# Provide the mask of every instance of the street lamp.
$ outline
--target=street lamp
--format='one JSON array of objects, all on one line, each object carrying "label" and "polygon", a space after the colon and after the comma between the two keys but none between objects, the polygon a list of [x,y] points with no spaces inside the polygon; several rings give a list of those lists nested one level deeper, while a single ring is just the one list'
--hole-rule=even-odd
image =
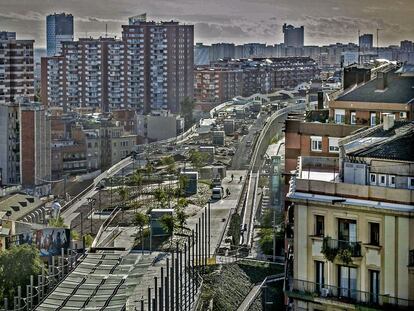
[{"label": "street lamp", "polygon": [[93,232],[93,226],[92,228],[93,222],[93,218],[92,220],[93,212],[93,206],[95,205],[96,201],[96,199],[91,197],[89,197],[88,196],[87,201],[90,207],[90,219],[91,235]]}]

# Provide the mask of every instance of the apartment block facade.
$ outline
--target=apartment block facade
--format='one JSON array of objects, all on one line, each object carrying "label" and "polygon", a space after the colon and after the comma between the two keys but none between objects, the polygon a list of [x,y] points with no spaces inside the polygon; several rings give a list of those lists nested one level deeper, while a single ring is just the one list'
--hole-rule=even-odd
[{"label": "apartment block facade", "polygon": [[206,102],[219,104],[231,99],[242,94],[243,71],[237,69],[233,70],[229,69],[229,70],[218,68],[200,67],[195,69],[194,94],[194,98],[199,102]]},{"label": "apartment block facade", "polygon": [[50,119],[45,108],[37,104],[30,104],[24,105],[20,104],[20,115],[19,119],[20,125],[20,173],[22,186],[33,191],[37,195],[44,195],[50,193],[51,167],[51,124]]},{"label": "apartment block facade", "polygon": [[192,25],[181,25],[177,22],[166,22],[158,23],[145,21],[137,19],[130,19],[130,25],[123,25],[122,40],[117,40],[113,38],[83,39],[72,42],[62,42],[62,52],[60,56],[49,57],[42,59],[42,98],[47,106],[62,106],[66,111],[75,107],[94,107],[106,112],[112,109],[127,108],[133,108],[142,114],[164,109],[174,112],[179,112],[181,103],[184,98],[193,96],[193,65],[194,57],[193,44],[194,30]]},{"label": "apartment block facade", "polygon": [[339,161],[333,161],[332,158],[305,156],[299,157],[296,174],[291,180],[288,196],[290,216],[286,225],[292,229],[288,241],[287,265],[288,277],[285,289],[291,310],[345,310],[363,308],[374,310],[411,310],[414,306],[414,235],[413,228],[414,196],[413,145],[414,130],[413,123],[406,121],[394,121],[394,116],[388,115],[383,124],[357,132],[339,141]]},{"label": "apartment block facade", "polygon": [[124,42],[110,38],[101,38],[99,39],[81,39],[78,41],[62,43],[62,56],[56,56],[43,58],[41,63],[42,85],[41,89],[43,102],[48,106],[62,106],[64,111],[76,107],[92,107],[99,108],[103,111],[107,111],[112,107],[119,107],[123,105],[125,95],[124,78],[125,72],[124,61],[125,53]]},{"label": "apartment block facade", "polygon": [[0,136],[0,184],[6,185],[20,184],[20,133],[19,112],[19,108],[18,104],[0,104],[0,133],[3,133]]},{"label": "apartment block facade", "polygon": [[122,37],[128,51],[126,76],[127,86],[127,100],[128,106],[135,107],[141,114],[163,109],[177,114],[180,110],[180,104],[185,97],[193,97],[193,91],[194,75],[193,71],[194,59],[194,25],[181,25],[177,22],[164,22],[158,23],[138,20],[130,21],[130,25],[123,25]]},{"label": "apartment block facade", "polygon": [[19,98],[24,97],[30,101],[34,101],[34,73],[33,40],[16,40],[15,36],[9,35],[11,33],[7,33],[7,35],[4,34],[2,40],[0,37],[0,103],[15,103]]},{"label": "apartment block facade", "polygon": [[[213,63],[208,67],[201,67],[195,71],[197,78],[195,83],[196,97],[211,96],[213,91],[215,97],[217,90],[221,91],[216,82],[217,77],[206,71],[211,70],[215,75],[221,75],[219,71],[228,72],[234,72],[236,77],[223,80],[223,89],[228,95],[234,94],[247,97],[257,93],[267,94],[282,89],[291,89],[304,82],[308,82],[317,77],[320,71],[315,61],[307,57],[282,57],[280,58],[260,58],[231,60],[227,59],[218,61]],[[205,74],[206,81],[203,80]],[[220,76],[217,81],[220,82]],[[239,73],[241,71],[241,78]]]}]

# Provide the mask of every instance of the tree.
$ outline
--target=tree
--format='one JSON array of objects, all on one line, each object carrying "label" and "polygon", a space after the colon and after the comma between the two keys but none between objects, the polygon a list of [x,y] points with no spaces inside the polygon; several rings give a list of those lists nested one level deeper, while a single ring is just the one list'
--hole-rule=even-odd
[{"label": "tree", "polygon": [[170,174],[174,174],[176,171],[176,164],[174,158],[171,156],[166,156],[168,157],[163,157],[161,161],[164,166],[167,166],[167,173]]},{"label": "tree", "polygon": [[90,247],[92,244],[94,240],[94,238],[89,234],[84,235],[83,237],[85,241],[85,245],[86,247]]},{"label": "tree", "polygon": [[177,207],[180,208],[184,208],[188,206],[189,204],[188,200],[184,198],[179,198],[177,202]]},{"label": "tree", "polygon": [[122,220],[123,218],[124,211],[126,208],[126,203],[129,198],[129,192],[128,188],[124,187],[122,187],[118,189],[118,194],[120,197],[122,203],[121,207],[122,211]]},{"label": "tree", "polygon": [[156,200],[159,204],[161,208],[165,208],[167,204],[168,200],[168,197],[165,191],[161,188],[157,188],[154,192],[154,196]]},{"label": "tree", "polygon": [[187,129],[191,127],[194,122],[193,117],[193,112],[195,105],[195,101],[194,99],[189,97],[185,97],[181,103],[180,105],[181,107],[181,114],[184,118],[185,122],[185,128]]},{"label": "tree", "polygon": [[142,245],[142,251],[144,248],[144,241],[143,230],[144,226],[148,225],[149,223],[149,216],[141,212],[137,212],[134,217],[134,225],[138,227],[140,232]]},{"label": "tree", "polygon": [[161,161],[163,165],[167,166],[166,172],[170,175],[168,176],[169,182],[168,201],[170,205],[171,193],[170,189],[171,183],[171,175],[177,174],[176,173],[176,164],[174,159],[172,156],[163,157]]},{"label": "tree", "polygon": [[259,242],[260,248],[265,255],[273,255],[273,234],[274,236],[273,229],[271,228],[262,228],[259,233]]},{"label": "tree", "polygon": [[8,298],[9,303],[12,304],[13,300],[13,297],[17,295],[17,290],[18,286],[22,287],[24,292],[26,288],[26,285],[30,284],[30,277],[32,274],[36,280],[37,275],[41,274],[43,264],[40,258],[39,251],[33,246],[23,245],[13,247],[0,253],[0,301],[4,301],[4,298]]},{"label": "tree", "polygon": [[[138,170],[136,170],[133,174],[130,179],[131,184],[139,189],[142,185],[143,179],[143,177],[140,171]],[[137,195],[137,194],[138,193],[134,194]]]},{"label": "tree", "polygon": [[188,176],[184,175],[180,175],[179,178],[179,189],[178,196],[182,196],[186,195],[186,190],[188,186],[189,183]]},{"label": "tree", "polygon": [[204,166],[207,160],[208,155],[197,150],[194,149],[190,151],[190,155],[189,159],[193,166],[194,167],[198,169],[199,169]]},{"label": "tree", "polygon": [[58,218],[52,218],[48,220],[48,225],[49,227],[60,228],[67,228],[67,225],[65,225],[63,217],[59,216]]},{"label": "tree", "polygon": [[154,167],[152,163],[148,157],[146,162],[145,169],[145,170],[149,177],[151,175],[154,170]]},{"label": "tree", "polygon": [[179,227],[183,228],[186,224],[187,223],[186,221],[188,217],[188,216],[185,212],[183,207],[178,207],[176,210],[176,219]]},{"label": "tree", "polygon": [[173,215],[169,214],[164,214],[159,220],[161,226],[164,231],[169,234],[171,238],[170,241],[170,245],[172,242],[173,233],[175,226],[175,219]]}]

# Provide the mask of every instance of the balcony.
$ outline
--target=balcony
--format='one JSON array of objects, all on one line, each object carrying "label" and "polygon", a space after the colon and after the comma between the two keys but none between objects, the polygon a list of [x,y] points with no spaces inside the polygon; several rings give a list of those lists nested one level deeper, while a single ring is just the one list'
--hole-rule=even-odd
[{"label": "balcony", "polygon": [[343,304],[358,305],[371,308],[375,310],[413,310],[414,306],[414,301],[410,300],[367,292],[352,289],[336,287],[337,286],[324,285],[303,280],[291,279],[286,286],[287,288],[285,291],[289,297],[301,300],[322,303],[321,299],[329,301],[330,304],[335,304],[337,301],[339,306],[345,307]]},{"label": "balcony", "polygon": [[[322,249],[322,253],[326,252],[327,254],[323,254],[327,257],[332,257],[327,259],[332,261],[338,254],[340,258],[348,254],[352,257],[361,257],[361,242],[352,242],[344,240],[339,240],[333,239],[329,237],[325,237],[323,241]],[[347,254],[343,251],[348,251]]]}]

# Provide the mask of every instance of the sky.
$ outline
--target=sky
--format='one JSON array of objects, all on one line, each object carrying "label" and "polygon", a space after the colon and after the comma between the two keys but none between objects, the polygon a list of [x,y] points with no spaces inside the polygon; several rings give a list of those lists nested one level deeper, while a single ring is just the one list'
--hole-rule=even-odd
[{"label": "sky", "polygon": [[414,40],[414,0],[0,0],[0,30],[16,31],[19,39],[36,39],[36,48],[43,48],[45,44],[45,22],[47,14],[64,12],[73,14],[75,19],[75,38],[88,36],[97,37],[105,34],[105,25],[108,24],[108,35],[121,37],[121,24],[126,24],[129,16],[147,13],[148,19],[157,21],[174,19],[183,23],[195,24],[195,41],[209,44],[217,42],[233,42],[238,44],[250,42],[258,42],[270,44],[283,42],[282,26],[285,22],[296,26],[305,25],[305,45],[320,45],[341,42],[357,42],[358,30],[362,33],[373,33],[375,38],[377,28],[381,29],[379,33],[380,46],[396,44],[405,39]]}]

